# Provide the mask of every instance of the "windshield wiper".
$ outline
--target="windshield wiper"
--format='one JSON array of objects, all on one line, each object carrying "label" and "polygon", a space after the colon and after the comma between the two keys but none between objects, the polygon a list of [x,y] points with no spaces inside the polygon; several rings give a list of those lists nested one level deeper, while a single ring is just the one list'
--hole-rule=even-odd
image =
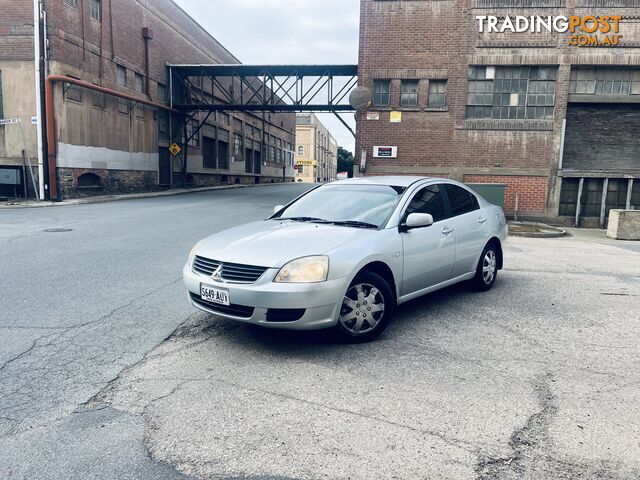
[{"label": "windshield wiper", "polygon": [[332,221],[330,222],[331,224],[347,226],[362,228],[366,228],[377,229],[380,227],[377,225],[365,222],[348,220],[350,221]]},{"label": "windshield wiper", "polygon": [[312,217],[290,217],[288,218],[275,218],[278,220],[288,220],[300,222],[305,222],[324,223],[331,223],[326,220],[320,218]]}]

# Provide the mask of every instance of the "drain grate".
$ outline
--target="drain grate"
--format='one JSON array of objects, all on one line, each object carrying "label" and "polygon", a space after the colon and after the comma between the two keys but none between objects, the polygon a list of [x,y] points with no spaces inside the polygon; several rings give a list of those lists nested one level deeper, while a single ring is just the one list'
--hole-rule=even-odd
[{"label": "drain grate", "polygon": [[43,230],[44,232],[51,233],[59,233],[70,232],[74,230],[70,228],[49,228],[51,229],[47,229]]}]

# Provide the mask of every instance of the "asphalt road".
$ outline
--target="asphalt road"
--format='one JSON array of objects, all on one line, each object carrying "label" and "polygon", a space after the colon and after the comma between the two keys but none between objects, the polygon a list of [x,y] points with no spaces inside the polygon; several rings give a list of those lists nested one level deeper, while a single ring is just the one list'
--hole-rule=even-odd
[{"label": "asphalt road", "polygon": [[[100,478],[162,479],[185,478],[320,479],[552,479],[569,478],[638,479],[640,473],[640,253],[581,237],[546,240],[511,238],[506,249],[506,266],[492,292],[477,295],[458,286],[407,304],[379,341],[364,345],[339,345],[323,334],[273,332],[236,324],[190,309],[178,278],[190,246],[207,234],[266,215],[277,205],[301,192],[304,186],[288,185],[203,193],[164,198],[58,208],[0,211],[1,286],[0,311],[0,478],[73,479]],[[49,227],[72,227],[72,233],[43,233]]]}]

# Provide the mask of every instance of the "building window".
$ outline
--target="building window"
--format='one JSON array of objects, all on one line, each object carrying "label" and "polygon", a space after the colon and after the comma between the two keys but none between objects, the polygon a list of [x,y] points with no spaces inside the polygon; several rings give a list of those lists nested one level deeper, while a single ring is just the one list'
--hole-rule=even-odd
[{"label": "building window", "polygon": [[119,99],[118,102],[118,112],[125,115],[129,115],[129,101],[127,100]]},{"label": "building window", "polygon": [[134,75],[134,84],[135,90],[141,93],[145,93],[145,84],[143,75],[136,73]]},{"label": "building window", "polygon": [[417,107],[418,103],[418,92],[419,82],[416,80],[403,80],[401,83],[401,87],[400,106],[405,107]]},{"label": "building window", "polygon": [[391,83],[390,80],[374,80],[373,103],[373,107],[388,107],[390,104],[390,87]]},{"label": "building window", "polygon": [[578,178],[563,178],[562,183],[559,210],[559,216],[575,216],[578,198],[579,180]]},{"label": "building window", "polygon": [[236,118],[235,117],[233,121],[234,125],[234,131],[238,132],[239,133],[243,131],[243,122],[240,120]]},{"label": "building window", "polygon": [[77,7],[77,0],[64,0],[64,4],[70,7],[75,8]]},{"label": "building window", "polygon": [[221,112],[217,112],[217,121],[221,124],[227,126],[229,126],[229,115],[225,113]]},{"label": "building window", "polygon": [[118,85],[126,87],[127,85],[127,68],[121,65],[116,65],[116,82]]},{"label": "building window", "polygon": [[200,144],[200,140],[199,135],[200,137],[199,125],[198,121],[194,119],[190,121],[186,124],[186,134],[188,141],[188,145],[193,147],[198,148]]},{"label": "building window", "polygon": [[167,100],[167,88],[165,85],[158,83],[157,86],[157,96],[158,100],[162,102],[166,102]]},{"label": "building window", "polygon": [[102,15],[101,8],[101,0],[90,0],[89,4],[90,16],[90,17],[99,22],[101,22]]},{"label": "building window", "polygon": [[70,100],[78,102],[82,102],[82,93],[81,89],[77,85],[71,84],[65,84],[66,90],[66,98]]},{"label": "building window", "polygon": [[472,66],[469,70],[469,74],[466,119],[552,119],[554,111],[557,67],[553,66]]},{"label": "building window", "polygon": [[300,156],[304,156],[304,146],[300,145],[297,149],[297,155]]},{"label": "building window", "polygon": [[570,77],[570,85],[569,94],[594,95],[640,95],[640,68],[635,67],[578,67],[572,69]]},{"label": "building window", "polygon": [[298,165],[297,167],[296,165],[297,171],[297,173],[301,175],[302,173],[303,175],[304,170],[304,166],[302,165]]},{"label": "building window", "polygon": [[429,80],[429,85],[428,108],[446,108],[446,98],[447,80]]},{"label": "building window", "polygon": [[93,106],[103,109],[105,108],[106,104],[106,95],[103,93],[94,91],[92,95],[93,99]]},{"label": "building window", "polygon": [[159,139],[165,141],[169,141],[169,113],[165,110],[158,110],[158,119]]},{"label": "building window", "polygon": [[243,144],[242,137],[241,135],[234,133],[233,137],[234,143],[234,156],[241,157],[242,157]]},{"label": "building window", "polygon": [[77,188],[92,188],[99,187],[102,185],[101,181],[101,177],[93,173],[86,173],[79,176],[77,182]]}]

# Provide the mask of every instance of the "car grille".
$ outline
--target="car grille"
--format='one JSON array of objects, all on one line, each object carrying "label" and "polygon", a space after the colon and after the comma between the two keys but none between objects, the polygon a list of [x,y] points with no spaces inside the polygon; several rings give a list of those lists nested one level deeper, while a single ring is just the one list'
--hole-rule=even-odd
[{"label": "car grille", "polygon": [[228,263],[224,263],[199,256],[196,256],[194,260],[193,271],[202,275],[211,276],[222,263],[221,279],[225,281],[237,283],[254,283],[269,269],[266,267],[254,266]]},{"label": "car grille", "polygon": [[251,318],[254,313],[254,307],[251,307],[233,304],[229,306],[222,305],[203,300],[197,295],[190,292],[191,300],[197,305],[214,312],[241,318]]}]

